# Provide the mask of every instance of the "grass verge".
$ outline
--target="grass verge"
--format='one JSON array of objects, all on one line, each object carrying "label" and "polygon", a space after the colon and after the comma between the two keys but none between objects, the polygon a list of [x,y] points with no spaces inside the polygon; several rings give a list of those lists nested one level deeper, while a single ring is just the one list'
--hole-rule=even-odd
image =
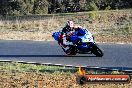
[{"label": "grass verge", "polygon": [[[36,65],[30,64],[25,64],[13,62],[10,63],[6,62],[0,62],[0,88],[98,88],[131,88],[132,82],[128,83],[100,83],[96,84],[94,83],[89,83],[81,86],[76,83],[76,78],[77,74],[75,70],[74,71],[69,68],[65,68],[67,71],[64,70],[64,68],[65,67],[51,66]],[[94,72],[93,74],[95,74]]]}]

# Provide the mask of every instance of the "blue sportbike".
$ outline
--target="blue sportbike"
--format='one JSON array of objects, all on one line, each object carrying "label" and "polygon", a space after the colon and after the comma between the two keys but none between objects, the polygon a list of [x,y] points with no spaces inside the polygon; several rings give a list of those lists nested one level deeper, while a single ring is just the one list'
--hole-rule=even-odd
[{"label": "blue sportbike", "polygon": [[[95,42],[93,35],[86,29],[81,28],[80,30],[73,32],[72,36],[70,36],[70,40],[73,44],[74,45],[69,45],[69,49],[65,51],[65,50],[62,46],[63,51],[68,55],[76,55],[77,53],[80,54],[93,54],[97,56],[98,57],[102,57],[104,55],[102,50]],[[64,43],[63,42],[62,38],[60,38],[61,34],[60,30],[59,32],[54,32],[52,36],[53,36],[56,41],[58,41],[59,46],[60,45]]]}]

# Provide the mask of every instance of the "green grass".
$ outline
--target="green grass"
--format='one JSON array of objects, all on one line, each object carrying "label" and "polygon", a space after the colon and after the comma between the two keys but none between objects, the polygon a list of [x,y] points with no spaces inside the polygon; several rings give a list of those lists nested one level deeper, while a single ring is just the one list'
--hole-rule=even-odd
[{"label": "green grass", "polygon": [[18,63],[14,62],[8,63],[10,62],[0,62],[0,70],[2,71],[6,71],[21,72],[51,72],[49,73],[59,72],[74,73],[78,70],[77,69],[69,68],[71,67],[66,67],[54,66],[42,65],[28,64]]},{"label": "green grass", "polygon": [[[63,66],[53,66],[43,65],[39,64],[39,65],[32,64],[28,64],[13,62],[0,62],[0,71],[4,71],[13,73],[16,72],[28,72],[43,73],[51,73],[64,74],[62,73],[68,74],[72,74],[78,72],[78,68],[67,67]],[[92,69],[87,70],[89,69],[86,69],[86,73],[89,74],[124,74],[124,72],[119,72],[118,70],[114,71],[116,70],[112,71],[107,71],[99,69],[94,69],[90,68]]]}]

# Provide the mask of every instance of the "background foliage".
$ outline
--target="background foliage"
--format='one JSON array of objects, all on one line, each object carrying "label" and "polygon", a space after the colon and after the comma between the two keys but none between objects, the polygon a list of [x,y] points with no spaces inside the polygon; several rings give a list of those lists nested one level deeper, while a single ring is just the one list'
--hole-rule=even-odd
[{"label": "background foliage", "polygon": [[104,10],[108,10],[121,9],[125,9],[132,8],[132,0],[0,0],[0,15],[15,15],[17,16],[22,15],[39,14],[57,13],[72,12],[85,11],[89,11]]}]

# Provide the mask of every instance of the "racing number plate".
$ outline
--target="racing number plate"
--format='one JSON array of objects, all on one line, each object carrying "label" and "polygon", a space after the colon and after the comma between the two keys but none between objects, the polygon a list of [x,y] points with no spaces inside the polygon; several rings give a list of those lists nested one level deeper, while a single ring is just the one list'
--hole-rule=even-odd
[{"label": "racing number plate", "polygon": [[93,42],[92,39],[91,35],[85,35],[87,36],[83,38],[82,41],[83,42]]}]

